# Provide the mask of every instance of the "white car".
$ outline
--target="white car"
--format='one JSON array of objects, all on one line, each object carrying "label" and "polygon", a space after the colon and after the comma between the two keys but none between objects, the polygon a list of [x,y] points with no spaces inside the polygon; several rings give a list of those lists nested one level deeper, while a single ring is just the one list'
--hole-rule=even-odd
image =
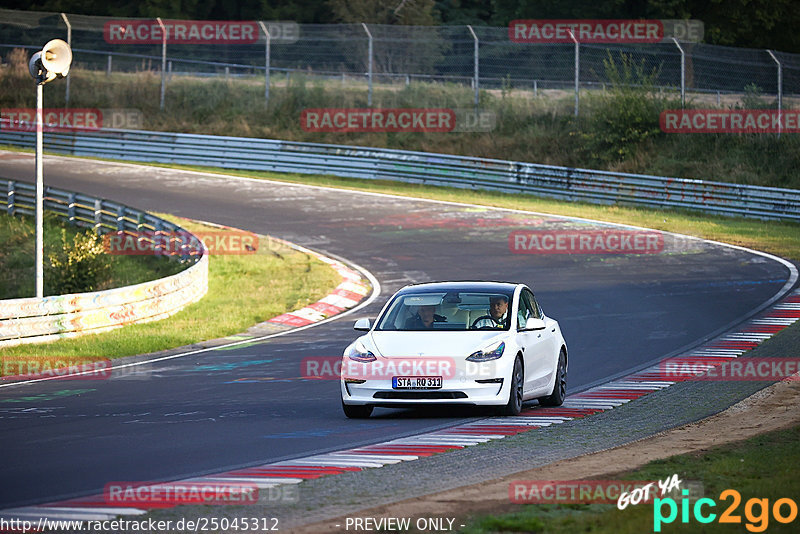
[{"label": "white car", "polygon": [[537,399],[541,405],[560,406],[565,398],[568,361],[566,344],[557,321],[544,315],[531,290],[526,285],[500,282],[438,282],[406,286],[393,295],[381,311],[373,325],[368,318],[356,321],[354,329],[367,332],[346,348],[343,355],[341,377],[341,393],[343,409],[348,418],[367,418],[375,406],[400,407],[415,404],[453,404],[495,406],[506,415],[520,414],[523,401]]}]

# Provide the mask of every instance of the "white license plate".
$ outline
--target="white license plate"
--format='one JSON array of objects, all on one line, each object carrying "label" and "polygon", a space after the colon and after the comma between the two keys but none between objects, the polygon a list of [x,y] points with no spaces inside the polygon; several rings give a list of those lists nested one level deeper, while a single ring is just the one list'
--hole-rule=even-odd
[{"label": "white license plate", "polygon": [[438,389],[442,388],[442,376],[418,377],[393,377],[393,389]]}]

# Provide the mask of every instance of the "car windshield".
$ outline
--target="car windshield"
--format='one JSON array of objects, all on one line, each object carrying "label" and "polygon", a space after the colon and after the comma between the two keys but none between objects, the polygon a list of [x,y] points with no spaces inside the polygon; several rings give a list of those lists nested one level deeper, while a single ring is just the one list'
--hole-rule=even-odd
[{"label": "car windshield", "polygon": [[509,330],[511,293],[486,291],[455,291],[409,292],[396,296],[377,324],[376,330],[383,331],[469,330]]}]

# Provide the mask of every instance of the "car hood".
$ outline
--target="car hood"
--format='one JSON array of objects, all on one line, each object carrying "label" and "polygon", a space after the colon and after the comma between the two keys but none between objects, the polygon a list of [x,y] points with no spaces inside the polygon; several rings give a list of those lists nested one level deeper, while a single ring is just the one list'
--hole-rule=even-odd
[{"label": "car hood", "polygon": [[476,351],[484,348],[497,340],[505,339],[509,332],[483,331],[464,331],[450,332],[444,331],[422,332],[372,331],[369,336],[371,343],[380,355],[388,358],[399,357],[466,357]]}]

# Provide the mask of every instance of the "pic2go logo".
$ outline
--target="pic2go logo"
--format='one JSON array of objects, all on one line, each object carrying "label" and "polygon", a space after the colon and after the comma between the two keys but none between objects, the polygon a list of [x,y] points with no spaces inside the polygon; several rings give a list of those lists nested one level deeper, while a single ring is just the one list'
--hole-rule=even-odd
[{"label": "pic2go logo", "polygon": [[[797,518],[798,512],[797,502],[789,498],[776,499],[770,508],[769,498],[751,498],[744,504],[744,514],[747,521],[744,526],[749,532],[762,533],[768,528],[770,516],[780,523],[787,524],[792,522]],[[689,490],[683,489],[680,510],[682,523],[686,524],[690,522],[690,510],[697,522],[705,524],[713,522],[718,516],[710,510],[718,505],[712,498],[700,498],[691,506],[688,498]],[[653,503],[653,526],[654,532],[661,532],[661,525],[673,523],[677,518],[679,509],[675,499],[670,498],[656,498]],[[718,523],[742,524],[742,517],[735,512],[743,500],[738,490],[728,489],[721,492],[719,498],[721,502],[731,499],[731,503],[719,517]],[[665,507],[668,511],[665,516]]]}]

